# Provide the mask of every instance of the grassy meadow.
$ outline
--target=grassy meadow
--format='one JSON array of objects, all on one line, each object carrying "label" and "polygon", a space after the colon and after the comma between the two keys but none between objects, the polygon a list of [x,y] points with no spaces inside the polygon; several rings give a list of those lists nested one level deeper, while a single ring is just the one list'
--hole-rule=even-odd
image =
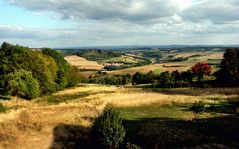
[{"label": "grassy meadow", "polygon": [[[239,88],[194,88],[172,89],[151,89],[137,88],[130,86],[108,86],[83,84],[77,87],[57,92],[51,95],[47,95],[30,101],[12,97],[12,100],[0,100],[0,148],[30,149],[35,148],[73,148],[76,146],[86,148],[89,143],[89,135],[90,127],[95,117],[99,115],[106,105],[110,105],[121,112],[124,120],[125,127],[128,131],[127,136],[133,143],[145,148],[161,148],[163,145],[165,148],[180,147],[193,147],[197,146],[203,148],[238,147],[238,141],[239,121],[237,115],[239,111],[238,99],[239,95]],[[195,114],[188,109],[192,104],[199,101],[205,102],[206,109],[203,113]]]}]

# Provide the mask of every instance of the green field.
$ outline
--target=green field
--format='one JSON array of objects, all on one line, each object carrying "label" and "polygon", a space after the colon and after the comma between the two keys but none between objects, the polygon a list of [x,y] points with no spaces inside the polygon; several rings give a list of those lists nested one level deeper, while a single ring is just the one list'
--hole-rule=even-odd
[{"label": "green field", "polygon": [[228,146],[237,148],[239,146],[237,137],[235,139],[235,132],[239,130],[239,122],[238,117],[233,115],[233,111],[238,108],[238,104],[225,104],[221,103],[216,105],[208,105],[207,111],[200,114],[195,114],[189,110],[190,105],[164,105],[164,106],[155,104],[151,105],[135,107],[116,108],[121,112],[124,119],[124,124],[128,132],[128,136],[133,143],[139,145],[144,148],[156,148],[154,147],[163,148],[184,148],[182,147],[191,148],[213,148],[228,147]]}]

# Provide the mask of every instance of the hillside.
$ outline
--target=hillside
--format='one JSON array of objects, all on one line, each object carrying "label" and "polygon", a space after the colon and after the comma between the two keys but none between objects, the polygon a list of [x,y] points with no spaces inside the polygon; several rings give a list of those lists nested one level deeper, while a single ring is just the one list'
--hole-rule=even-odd
[{"label": "hillside", "polygon": [[92,70],[100,70],[104,67],[103,66],[94,61],[91,61],[87,60],[84,58],[74,55],[72,56],[68,56],[64,57],[66,61],[67,61],[72,65],[78,67],[79,69]]},{"label": "hillside", "polygon": [[[107,71],[108,74],[118,75],[129,74],[134,75],[136,72],[147,73],[150,71],[154,71],[158,73],[166,71],[173,71],[175,70],[184,71],[192,67],[195,63],[200,62],[207,62],[213,66],[215,72],[217,70],[216,65],[220,63],[223,56],[223,51],[194,51],[190,52],[180,51],[160,52],[161,57],[160,58],[162,62],[161,63],[141,64],[143,66],[133,66],[144,62],[143,56],[152,56],[147,58],[155,61],[152,57],[155,56],[159,56],[158,50],[154,51],[155,52],[149,51],[143,51],[143,53],[139,52],[132,51],[128,51],[128,54],[124,54],[120,56],[116,57],[109,57],[108,59],[100,60],[101,65],[94,61],[89,61],[84,58],[76,56],[66,56],[65,59],[70,63],[75,66],[76,66],[80,69],[85,69],[89,71],[83,71],[81,72],[83,76],[88,77],[97,73],[97,71],[91,71],[94,70],[102,70],[105,66],[109,65],[113,66],[114,65],[123,63],[122,68],[117,70]],[[123,68],[124,64],[126,68]],[[130,64],[129,66],[126,64]]]},{"label": "hillside", "polygon": [[[156,123],[148,118],[160,119],[167,118],[172,121],[167,125],[172,125],[172,122],[177,123],[176,120],[184,122],[176,128],[177,131],[173,130],[174,126],[169,127],[168,131],[175,131],[174,134],[180,136],[185,130],[181,127],[186,126],[187,129],[193,129],[190,133],[182,136],[187,140],[194,139],[194,144],[203,139],[208,138],[202,132],[193,130],[194,124],[187,124],[194,118],[194,114],[187,109],[190,104],[196,101],[203,101],[209,105],[222,105],[213,112],[207,112],[200,114],[200,118],[205,119],[204,123],[214,118],[227,117],[229,111],[224,111],[222,106],[230,106],[225,102],[234,101],[238,101],[238,96],[239,88],[230,88],[186,89],[152,90],[146,90],[138,88],[124,88],[113,86],[89,85],[82,85],[82,86],[57,92],[57,93],[30,101],[17,99],[16,97],[9,101],[0,101],[8,110],[4,113],[0,113],[0,148],[30,149],[34,148],[39,149],[73,147],[78,142],[82,145],[86,144],[89,133],[89,127],[94,119],[105,106],[106,104],[110,104],[122,112],[125,119],[129,122],[134,122],[134,128],[138,128],[137,120],[142,120],[147,118],[149,120],[145,125],[147,133],[142,131],[139,132],[141,139],[145,135],[149,137],[153,137],[151,141],[157,141],[158,137],[154,137],[160,130]],[[220,131],[213,135],[216,140],[220,141],[220,136],[228,131],[231,136],[224,136],[223,140],[231,138],[230,142],[239,145],[234,141],[238,135],[235,130],[238,128],[233,125],[233,130],[230,129],[231,125],[228,121],[220,120]],[[217,125],[207,129],[208,131],[217,129]],[[145,139],[141,143],[151,144]],[[232,124],[239,124],[235,119]],[[221,142],[219,145],[226,145]],[[201,136],[197,133],[202,133]],[[77,141],[82,140],[82,142]]]}]

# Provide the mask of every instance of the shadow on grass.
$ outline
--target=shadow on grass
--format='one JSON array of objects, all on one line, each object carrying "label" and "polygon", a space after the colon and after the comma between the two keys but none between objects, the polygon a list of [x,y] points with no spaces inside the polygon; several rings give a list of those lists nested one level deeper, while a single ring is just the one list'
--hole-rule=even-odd
[{"label": "shadow on grass", "polygon": [[[145,149],[159,149],[166,148],[170,149],[175,148],[239,148],[239,118],[237,117],[228,116],[226,117],[221,117],[206,119],[201,119],[196,122],[192,121],[179,120],[175,119],[163,118],[146,118],[131,120],[124,120],[123,123],[127,131],[126,142],[130,142],[135,144]],[[96,146],[94,146],[90,137],[90,128],[81,126],[70,125],[60,124],[53,129],[54,140],[51,145],[50,149],[90,149],[99,148]]]},{"label": "shadow on grass", "polygon": [[57,126],[53,129],[54,140],[50,148],[51,149],[91,149],[92,147],[89,136],[90,136],[90,128],[84,127],[82,126],[70,125],[61,124]]},{"label": "shadow on grass", "polygon": [[7,91],[2,88],[0,88],[0,100],[10,100],[11,98],[11,97],[8,93]]},{"label": "shadow on grass", "polygon": [[114,93],[113,91],[103,91],[99,92],[79,92],[74,94],[58,95],[51,95],[44,97],[46,98],[42,100],[45,101],[49,103],[53,103],[58,104],[58,103],[70,101],[79,99],[94,95],[99,94],[103,94],[103,93],[107,94]]},{"label": "shadow on grass", "polygon": [[217,118],[205,119],[199,120],[196,122],[165,118],[147,118],[132,120],[124,120],[124,124],[127,131],[127,136],[129,140],[133,143],[138,145],[145,149],[152,148],[194,148],[198,147],[205,148],[221,148],[219,147],[228,148],[239,148],[239,117],[219,117]]},{"label": "shadow on grass", "polygon": [[[237,102],[231,103],[229,102],[220,104],[214,106],[214,109],[206,109],[206,112],[211,112],[222,113],[226,115],[212,118],[201,119],[197,119],[197,121],[177,119],[171,118],[162,117],[152,118],[140,118],[128,120],[128,119],[123,120],[123,124],[127,132],[125,143],[130,142],[139,146],[144,149],[158,149],[187,148],[201,148],[205,149],[218,148],[239,148],[239,116],[234,112],[238,107],[239,103]],[[86,127],[70,125],[61,124],[54,128],[54,140],[52,144],[51,149],[61,149],[66,148],[73,149],[90,149],[99,148],[96,146],[94,146],[90,137],[90,128]],[[93,118],[89,117],[85,117],[93,122]]]},{"label": "shadow on grass", "polygon": [[11,97],[7,95],[8,96],[4,95],[0,95],[0,100],[10,100],[11,98]]},{"label": "shadow on grass", "polygon": [[216,95],[214,94],[221,95],[239,95],[239,88],[205,88],[207,89],[199,88],[186,88],[182,89],[176,88],[178,89],[146,89],[144,90],[149,90],[155,92],[170,95],[176,95],[193,96],[210,95]]},{"label": "shadow on grass", "polygon": [[220,102],[222,103],[214,104],[210,104],[208,108],[207,106],[205,109],[205,112],[212,112],[224,114],[230,114],[237,115],[238,117],[239,113],[239,102]]}]

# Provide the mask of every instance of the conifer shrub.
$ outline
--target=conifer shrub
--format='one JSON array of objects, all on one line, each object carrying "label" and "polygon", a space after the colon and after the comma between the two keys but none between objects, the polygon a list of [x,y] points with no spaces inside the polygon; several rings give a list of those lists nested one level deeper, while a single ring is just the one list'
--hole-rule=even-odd
[{"label": "conifer shrub", "polygon": [[97,118],[93,124],[92,131],[92,137],[95,143],[101,146],[102,148],[115,149],[119,148],[119,146],[123,143],[126,132],[122,124],[122,119],[120,113],[111,108],[106,108],[101,115]]}]

